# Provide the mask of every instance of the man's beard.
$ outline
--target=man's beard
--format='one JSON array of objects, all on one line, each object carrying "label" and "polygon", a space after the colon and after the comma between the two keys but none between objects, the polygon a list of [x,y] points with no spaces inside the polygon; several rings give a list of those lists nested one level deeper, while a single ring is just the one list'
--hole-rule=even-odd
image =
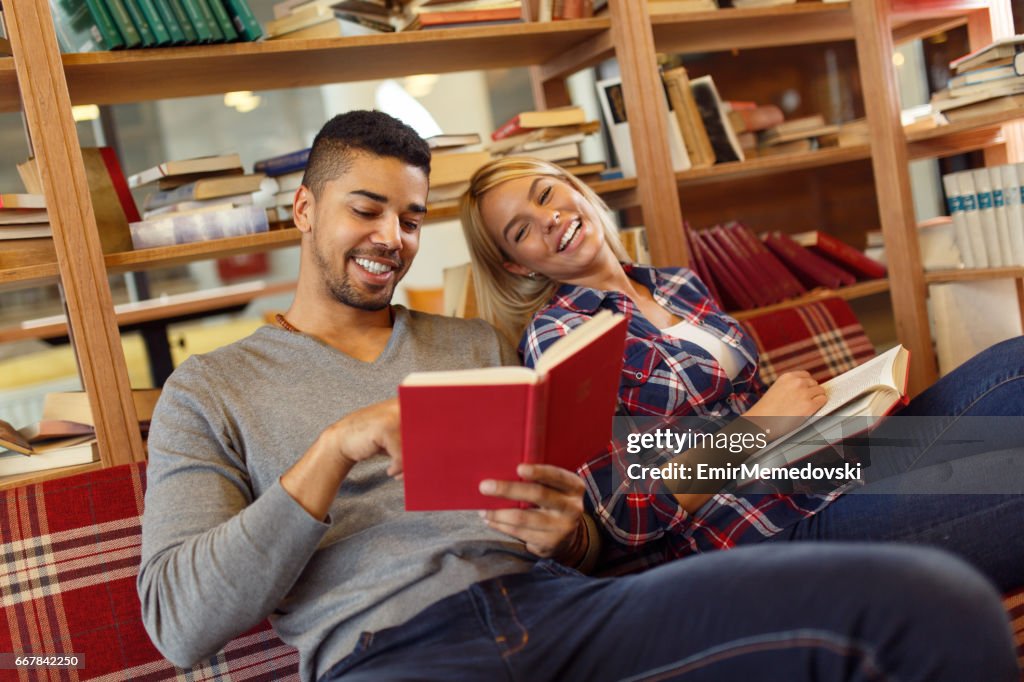
[{"label": "man's beard", "polygon": [[[360,310],[377,311],[385,308],[390,304],[396,286],[404,274],[405,264],[397,253],[382,248],[360,249],[352,249],[344,254],[341,272],[336,272],[332,267],[329,258],[324,254],[314,232],[314,243],[313,254],[318,267],[323,277],[323,284],[333,297],[340,303]],[[400,264],[393,270],[394,276],[388,284],[384,285],[375,293],[364,291],[352,282],[347,271],[347,264],[353,257],[383,258]]]}]

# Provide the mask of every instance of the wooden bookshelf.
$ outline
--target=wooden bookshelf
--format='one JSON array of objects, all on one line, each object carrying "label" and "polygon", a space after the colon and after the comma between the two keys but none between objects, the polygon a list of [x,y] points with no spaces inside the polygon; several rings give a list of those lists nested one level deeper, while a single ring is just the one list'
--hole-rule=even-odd
[{"label": "wooden bookshelf", "polygon": [[300,232],[293,227],[256,234],[161,247],[136,250],[105,255],[104,259],[108,272],[117,273],[169,267],[201,260],[226,257],[297,245],[300,239]]},{"label": "wooden bookshelf", "polygon": [[831,147],[810,151],[751,158],[747,160],[718,164],[705,168],[687,170],[676,174],[677,183],[681,186],[692,186],[723,181],[753,178],[862,160],[869,158],[870,154],[867,145],[860,145],[849,147]]},{"label": "wooden bookshelf", "polygon": [[1008,266],[1010,267],[966,269],[926,272],[924,276],[925,282],[930,284],[935,283],[977,281],[1012,278],[1017,279],[1024,279],[1024,266]]},{"label": "wooden bookshelf", "polygon": [[[142,49],[61,55],[72,104],[109,104],[222,93],[239,90],[270,90],[404,76],[410,73],[444,73],[478,69],[492,69],[527,66],[553,60],[569,50],[608,32],[609,18],[597,18],[580,20],[446,29],[311,40],[285,40],[152,49]],[[12,57],[0,59],[0,111],[15,111],[21,108]]]},{"label": "wooden bookshelf", "polygon": [[46,481],[84,473],[102,468],[105,465],[101,462],[90,463],[67,467],[61,467],[28,474],[0,477],[0,490],[4,490],[28,485],[41,483]]},{"label": "wooden bookshelf", "polygon": [[889,279],[878,279],[855,283],[850,286],[834,289],[827,289],[823,288],[815,289],[802,296],[768,306],[742,311],[733,311],[728,314],[740,321],[763,314],[773,312],[827,299],[837,297],[847,300],[857,299],[889,291]]},{"label": "wooden bookshelf", "polygon": [[0,289],[5,289],[56,283],[59,276],[57,263],[45,263],[43,264],[29,265],[0,269]]}]

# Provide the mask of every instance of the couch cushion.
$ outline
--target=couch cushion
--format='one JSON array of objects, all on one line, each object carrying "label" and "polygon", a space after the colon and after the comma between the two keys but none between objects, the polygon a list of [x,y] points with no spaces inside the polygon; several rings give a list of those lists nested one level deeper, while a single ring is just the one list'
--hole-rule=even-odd
[{"label": "couch cushion", "polygon": [[838,298],[830,298],[821,301],[760,314],[742,321],[760,350],[760,376],[769,385],[783,372],[806,369],[818,382],[827,380],[862,363],[875,355],[874,348],[847,302]]},{"label": "couch cushion", "polygon": [[[77,671],[80,680],[260,680],[298,680],[298,652],[277,639],[267,622],[229,643],[223,650],[188,671],[178,669],[163,658],[153,646],[143,628],[135,584],[140,558],[141,538],[140,521],[145,483],[145,465],[126,465],[0,492],[0,535],[4,566],[0,580],[0,604],[5,618],[0,630],[0,652],[33,653],[84,653],[86,667]],[[28,679],[50,679],[42,668]]]}]

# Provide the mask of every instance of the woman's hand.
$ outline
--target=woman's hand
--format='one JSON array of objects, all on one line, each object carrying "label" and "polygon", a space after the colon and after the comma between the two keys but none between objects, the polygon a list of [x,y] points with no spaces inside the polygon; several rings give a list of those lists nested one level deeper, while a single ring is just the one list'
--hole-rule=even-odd
[{"label": "woman's hand", "polygon": [[551,558],[570,564],[579,557],[568,556],[577,550],[580,529],[582,524],[584,484],[580,476],[555,466],[539,464],[532,465],[522,464],[517,469],[517,473],[524,481],[505,481],[483,480],[480,485],[480,492],[485,495],[532,503],[536,508],[491,510],[480,513],[487,525],[524,542],[528,551],[540,557]]},{"label": "woman's hand", "polygon": [[769,440],[773,440],[794,430],[825,404],[827,398],[821,385],[806,371],[795,371],[781,374],[760,400],[743,415],[769,434]]}]

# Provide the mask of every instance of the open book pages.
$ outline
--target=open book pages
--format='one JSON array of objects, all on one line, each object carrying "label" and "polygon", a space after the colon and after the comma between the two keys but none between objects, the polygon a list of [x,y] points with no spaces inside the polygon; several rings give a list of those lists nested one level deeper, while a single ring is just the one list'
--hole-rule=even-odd
[{"label": "open book pages", "polygon": [[774,441],[752,457],[751,461],[768,468],[783,467],[799,461],[845,438],[865,432],[874,426],[905,397],[909,365],[909,351],[901,345],[896,347],[853,369],[822,384],[827,396],[826,404],[803,425]]},{"label": "open book pages", "polygon": [[532,384],[540,382],[550,371],[598,338],[615,325],[621,316],[606,310],[601,312],[553,344],[538,361],[535,369],[510,366],[447,371],[417,372],[411,373],[401,382],[403,386],[482,385],[523,384]]}]

